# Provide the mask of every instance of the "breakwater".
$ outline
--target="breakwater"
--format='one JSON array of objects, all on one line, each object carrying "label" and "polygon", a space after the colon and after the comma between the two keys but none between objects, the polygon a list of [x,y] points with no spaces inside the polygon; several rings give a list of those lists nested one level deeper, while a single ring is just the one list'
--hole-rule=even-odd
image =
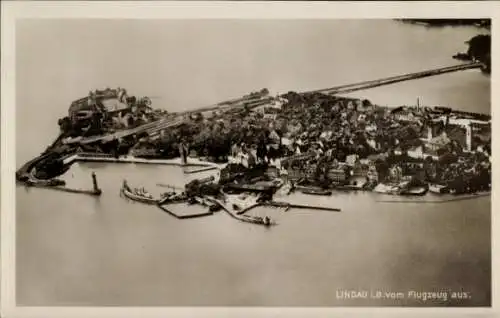
[{"label": "breakwater", "polygon": [[53,154],[50,153],[45,153],[25,163],[21,168],[16,171],[16,176],[18,180],[27,179],[31,178],[31,170],[38,164],[48,158]]},{"label": "breakwater", "polygon": [[285,212],[292,208],[296,208],[314,210],[326,211],[335,212],[341,212],[341,209],[337,208],[324,207],[311,205],[294,204],[286,202],[272,201],[270,201],[263,204],[262,205],[284,208],[285,208]]},{"label": "breakwater", "polygon": [[63,185],[51,185],[49,181],[45,180],[41,180],[35,179],[29,172],[27,175],[28,180],[25,183],[25,185],[32,187],[53,190],[63,192],[88,195],[95,196],[99,196],[102,194],[102,190],[99,188],[96,175],[94,172],[92,175],[93,189],[70,188]]},{"label": "breakwater", "polygon": [[91,189],[84,189],[70,188],[62,186],[49,186],[45,185],[31,184],[32,187],[45,189],[52,190],[69,193],[82,194],[93,196],[99,196],[103,193],[100,189],[94,190],[96,189],[89,190]]}]

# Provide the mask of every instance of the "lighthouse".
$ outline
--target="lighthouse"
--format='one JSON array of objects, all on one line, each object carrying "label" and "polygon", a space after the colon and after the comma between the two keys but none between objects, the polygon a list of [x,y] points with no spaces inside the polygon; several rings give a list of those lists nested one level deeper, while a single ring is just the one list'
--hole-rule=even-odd
[{"label": "lighthouse", "polygon": [[92,172],[93,189],[94,193],[99,195],[103,192],[102,191],[98,186],[97,180],[95,172]]}]

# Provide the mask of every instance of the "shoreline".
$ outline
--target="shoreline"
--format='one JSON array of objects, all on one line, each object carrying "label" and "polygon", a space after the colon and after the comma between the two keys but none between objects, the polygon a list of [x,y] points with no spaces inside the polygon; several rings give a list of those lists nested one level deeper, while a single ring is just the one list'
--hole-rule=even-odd
[{"label": "shoreline", "polygon": [[[24,164],[16,173],[17,180],[30,185],[38,185],[48,182],[66,171],[74,162],[101,162],[168,165],[184,167],[199,167],[186,173],[195,173],[216,169],[220,170],[231,161],[227,161],[223,165],[198,159],[196,155],[183,162],[182,158],[164,159],[159,156],[150,154],[138,156],[131,155],[129,150],[126,154],[121,154],[100,147],[120,142],[123,138],[133,138],[132,151],[134,147],[141,151],[158,152],[160,143],[150,149],[139,144],[145,138],[152,144],[155,139],[162,138],[165,131],[178,132],[183,127],[195,127],[201,123],[215,123],[214,118],[208,120],[200,116],[208,107],[204,107],[197,110],[191,110],[178,114],[158,115],[150,121],[136,127],[85,137],[80,136],[64,138],[64,131],[61,126],[61,132],[44,153]],[[359,114],[377,114],[384,111],[383,120],[399,124],[399,119],[394,113],[406,108],[411,112],[418,112],[422,116],[454,116],[450,123],[458,125],[469,125],[473,122],[490,125],[491,115],[459,111],[446,107],[421,107],[417,102],[417,106],[384,106],[373,104],[367,99],[355,98],[343,95],[360,90],[391,84],[396,81],[414,80],[422,75],[432,76],[447,72],[479,67],[479,63],[467,63],[437,69],[344,85],[301,93],[289,92],[278,97],[270,97],[267,88],[258,93],[253,93],[216,104],[215,108],[210,107],[214,112],[221,111],[219,122],[243,114],[242,121],[249,117],[254,119],[257,113],[256,108],[274,107],[278,101],[280,116],[287,116],[283,105],[291,107],[298,103],[302,103],[299,113],[310,112],[309,108],[325,109],[320,103],[335,103],[335,107],[341,107],[336,111]],[[190,138],[189,134],[198,134],[193,132],[180,132],[181,138]],[[402,127],[414,125],[410,118],[410,123],[401,123]],[[276,115],[272,115],[271,123],[276,124]],[[345,186],[339,190],[344,192],[352,189]],[[37,177],[40,170],[45,177]],[[223,151],[219,156],[230,156]],[[61,167],[52,168],[57,162]],[[282,154],[275,158],[287,158]],[[113,90],[104,91],[113,95]],[[92,152],[93,147],[101,151]],[[282,148],[283,135],[279,144]],[[429,154],[423,153],[421,159]],[[357,156],[359,152],[350,152]],[[390,150],[394,153],[395,145]],[[257,119],[265,122],[265,114],[263,119]],[[174,139],[171,143],[180,142]],[[376,183],[384,184],[383,180]],[[353,125],[351,118],[349,125]],[[215,134],[212,138],[218,138]]]}]

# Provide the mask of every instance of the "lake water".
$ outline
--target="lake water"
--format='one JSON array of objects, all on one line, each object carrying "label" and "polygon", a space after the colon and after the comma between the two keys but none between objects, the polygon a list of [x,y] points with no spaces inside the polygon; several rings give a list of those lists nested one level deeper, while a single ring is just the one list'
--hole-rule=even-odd
[{"label": "lake water", "polygon": [[[183,184],[186,179],[179,168],[141,165],[77,164],[64,177],[70,186],[91,187],[91,171],[96,171],[103,195],[99,198],[17,187],[17,302],[21,305],[139,305],[298,306],[412,305],[487,306],[491,297],[491,201],[489,197],[440,204],[380,203],[384,196],[365,193],[336,193],[331,197],[310,197],[297,194],[289,200],[341,207],[341,213],[300,210],[287,211],[263,208],[250,212],[275,218],[280,225],[268,229],[236,221],[222,211],[206,218],[179,221],[153,207],[127,201],[118,195],[123,178],[152,190],[157,182]],[[65,115],[70,102],[96,88],[121,86],[140,96],[153,96],[154,106],[172,110],[193,109],[267,87],[273,92],[314,89],[455,64],[450,55],[466,49],[464,41],[483,31],[475,28],[429,28],[390,21],[306,21],[77,21],[54,21],[26,20],[17,25],[16,163],[18,167],[44,150],[57,134],[57,119]],[[415,104],[418,96],[422,104],[450,106],[462,110],[490,113],[490,79],[477,71],[465,71],[353,93],[383,105]],[[336,296],[339,290],[408,292],[415,291],[462,291],[470,293],[467,300],[432,301],[376,299],[342,299]]]}]

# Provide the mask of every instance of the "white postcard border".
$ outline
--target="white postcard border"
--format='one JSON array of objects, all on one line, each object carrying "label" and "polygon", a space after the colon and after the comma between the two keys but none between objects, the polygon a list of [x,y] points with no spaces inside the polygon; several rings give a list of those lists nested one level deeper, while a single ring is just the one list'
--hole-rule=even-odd
[{"label": "white postcard border", "polygon": [[[270,307],[266,308],[226,307],[38,307],[15,307],[15,116],[15,20],[21,18],[68,18],[188,19],[230,19],[311,19],[370,18],[485,18],[490,16],[493,20],[492,32],[494,40],[499,30],[500,6],[494,1],[471,1],[371,2],[260,2],[176,1],[169,2],[153,1],[136,2],[132,1],[87,2],[81,1],[2,1],[1,38],[2,42],[1,59],[1,189],[1,301],[2,317],[158,317],[254,317],[258,316],[273,317],[302,317],[307,316],[326,317],[355,314],[356,317],[372,316],[419,317],[423,316],[442,317],[497,316],[499,277],[494,269],[500,269],[498,220],[495,216],[498,190],[495,185],[492,192],[492,308],[382,308],[290,308]],[[498,77],[495,70],[492,75],[492,135],[498,130],[496,109],[499,105],[499,91],[495,92],[493,87],[500,87]],[[500,141],[493,137],[493,180],[500,180],[500,173],[496,161]],[[493,40],[493,54],[500,55],[500,41]],[[497,70],[500,64],[494,57],[493,68]]]}]

